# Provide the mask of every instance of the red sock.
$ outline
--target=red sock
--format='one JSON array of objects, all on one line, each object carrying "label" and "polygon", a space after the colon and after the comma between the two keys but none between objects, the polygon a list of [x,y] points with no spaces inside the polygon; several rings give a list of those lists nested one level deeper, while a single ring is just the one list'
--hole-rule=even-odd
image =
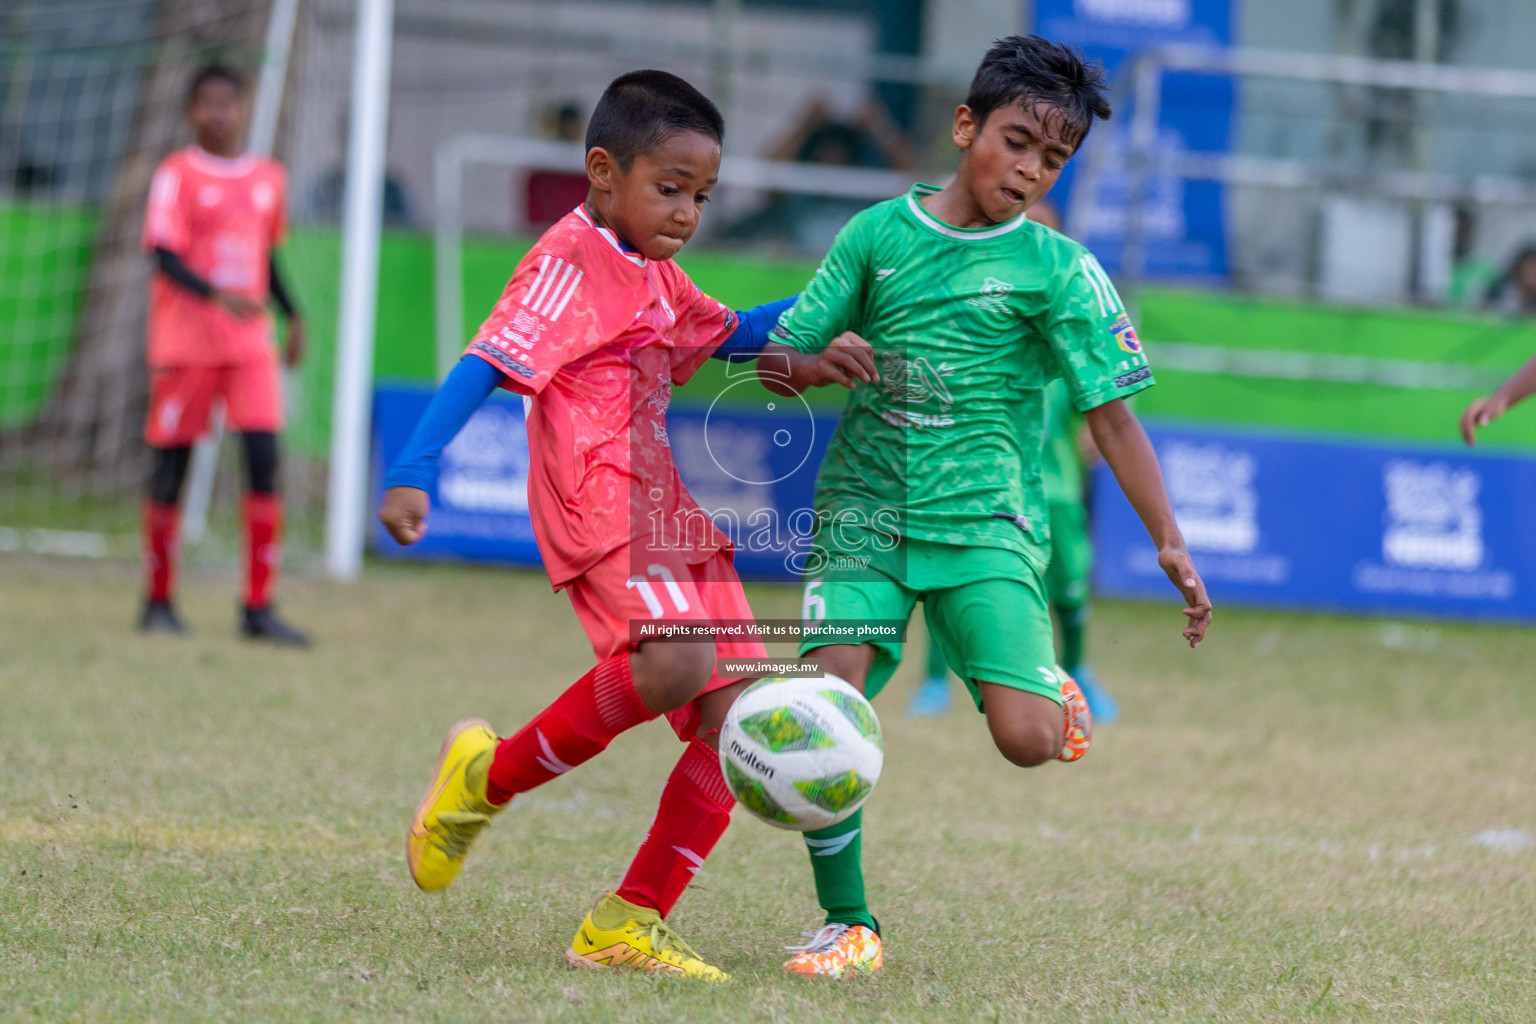
[{"label": "red sock", "polygon": [[628,651],[613,656],[597,665],[514,735],[500,741],[487,774],[487,795],[492,804],[501,804],[517,793],[528,791],[568,771],[604,750],[614,737],[635,726],[658,717],[644,705],[632,681]]},{"label": "red sock", "polygon": [[259,609],[268,606],[270,591],[280,567],[283,518],[283,507],[281,498],[274,494],[251,493],[246,496],[242,504],[242,514],[245,528],[246,584],[245,602],[247,607]]},{"label": "red sock", "polygon": [[143,553],[147,597],[153,602],[168,602],[172,596],[178,551],[179,507],[147,499],[142,503],[141,512],[144,548]]},{"label": "red sock", "polygon": [[727,828],[734,801],[722,777],[718,754],[699,738],[692,739],[667,781],[654,822],[616,894],[632,903],[653,908],[666,917]]}]

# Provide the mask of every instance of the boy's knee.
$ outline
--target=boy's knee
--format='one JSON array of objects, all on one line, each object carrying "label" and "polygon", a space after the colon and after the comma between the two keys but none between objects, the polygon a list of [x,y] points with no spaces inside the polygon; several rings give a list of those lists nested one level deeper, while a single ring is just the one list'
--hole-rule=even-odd
[{"label": "boy's knee", "polygon": [[990,732],[999,751],[1009,762],[1021,767],[1033,767],[1055,758],[1061,751],[1064,740],[1063,714],[1061,705],[1044,696],[983,682],[982,687]]},{"label": "boy's knee", "polygon": [[829,645],[811,649],[803,656],[820,660],[825,671],[843,679],[863,694],[876,651],[872,644],[854,645]]},{"label": "boy's knee", "polygon": [[1063,744],[1064,734],[1059,722],[1054,727],[1042,722],[1021,723],[1006,730],[994,732],[994,739],[999,750],[1008,761],[1019,767],[1034,767],[1053,759],[1059,754]]},{"label": "boy's knee", "polygon": [[635,688],[649,710],[661,714],[683,707],[696,698],[714,673],[715,653],[713,644],[658,643],[650,642],[642,645],[632,656],[631,669]]}]

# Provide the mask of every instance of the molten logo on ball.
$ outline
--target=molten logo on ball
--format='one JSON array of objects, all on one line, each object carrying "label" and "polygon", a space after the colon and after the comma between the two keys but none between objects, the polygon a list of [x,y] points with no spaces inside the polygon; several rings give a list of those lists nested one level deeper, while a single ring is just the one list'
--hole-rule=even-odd
[{"label": "molten logo on ball", "polygon": [[868,701],[844,680],[830,674],[822,677],[764,679],[752,685],[736,700],[721,730],[721,764],[728,785],[736,799],[756,816],[779,827],[801,830],[821,829],[849,817],[866,800],[877,781],[883,764],[883,746],[878,719]]}]

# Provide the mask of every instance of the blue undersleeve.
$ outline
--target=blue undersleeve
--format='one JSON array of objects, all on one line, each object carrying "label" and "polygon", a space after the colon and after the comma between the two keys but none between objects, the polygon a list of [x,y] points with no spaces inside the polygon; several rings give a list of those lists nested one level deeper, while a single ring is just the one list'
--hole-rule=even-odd
[{"label": "blue undersleeve", "polygon": [[461,359],[433,397],[402,453],[388,472],[385,479],[385,487],[405,486],[426,490],[436,481],[440,454],[505,378],[503,374],[488,362],[474,355],[466,355]]},{"label": "blue undersleeve", "polygon": [[737,312],[738,325],[734,331],[710,357],[716,359],[749,358],[758,356],[770,338],[770,333],[777,323],[782,313],[793,305],[799,296],[794,296],[761,305],[748,310]]}]

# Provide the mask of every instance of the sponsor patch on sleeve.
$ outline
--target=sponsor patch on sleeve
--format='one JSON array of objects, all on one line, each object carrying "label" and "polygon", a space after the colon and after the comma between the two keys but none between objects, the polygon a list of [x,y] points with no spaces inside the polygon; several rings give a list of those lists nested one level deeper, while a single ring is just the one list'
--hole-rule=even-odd
[{"label": "sponsor patch on sleeve", "polygon": [[474,342],[471,346],[471,350],[479,354],[489,357],[495,364],[503,369],[508,373],[517,375],[525,379],[531,379],[535,374],[534,370],[497,346],[482,340]]},{"label": "sponsor patch on sleeve", "polygon": [[1117,388],[1124,388],[1147,379],[1152,376],[1152,370],[1147,365],[1114,378],[1114,383]]},{"label": "sponsor patch on sleeve", "polygon": [[1138,354],[1142,352],[1142,345],[1138,337],[1127,313],[1121,312],[1110,328],[1111,332],[1120,348],[1129,353]]}]

